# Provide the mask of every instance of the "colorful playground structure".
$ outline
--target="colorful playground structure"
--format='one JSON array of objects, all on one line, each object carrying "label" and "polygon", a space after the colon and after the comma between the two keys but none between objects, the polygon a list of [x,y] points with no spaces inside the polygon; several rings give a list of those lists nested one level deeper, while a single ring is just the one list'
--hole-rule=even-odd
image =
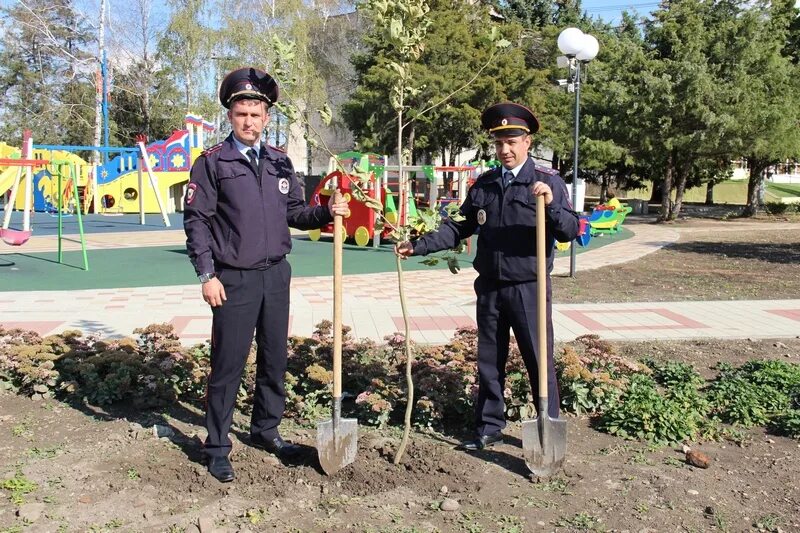
[{"label": "colorful playground structure", "polygon": [[[187,115],[184,129],[175,131],[168,139],[137,147],[112,148],[85,146],[33,145],[32,158],[52,162],[38,168],[32,177],[32,211],[55,213],[58,199],[62,199],[62,209],[70,214],[75,212],[78,205],[83,213],[97,213],[109,215],[128,213],[168,213],[182,210],[183,193],[189,178],[189,170],[194,159],[202,152],[205,134],[213,131],[213,125],[194,115]],[[75,165],[78,197],[71,197],[69,180],[64,181],[59,191],[57,182],[58,170],[54,162]],[[14,166],[0,163],[0,196],[11,192],[17,170]],[[79,151],[97,151],[103,153],[105,162],[98,165],[91,164],[78,155]],[[21,150],[0,142],[0,159],[17,159],[21,157]],[[26,196],[20,193],[12,207],[19,210],[24,210]],[[143,180],[142,174],[147,176],[148,180]]]},{"label": "colorful playground structure", "polygon": [[[89,270],[82,218],[82,214],[97,213],[104,215],[140,213],[140,224],[145,224],[145,213],[160,213],[165,226],[170,227],[168,213],[183,210],[182,201],[192,162],[202,152],[205,133],[213,131],[212,125],[193,115],[187,115],[184,129],[176,131],[166,140],[145,145],[145,139],[138,138],[136,147],[45,145],[35,145],[28,131],[24,133],[22,150],[0,142],[0,199],[4,200],[4,215],[0,235],[0,240],[11,246],[23,246],[33,234],[31,221],[33,212],[48,213],[58,218],[58,262],[63,263],[62,239],[63,217],[75,215],[77,219],[83,257],[83,270]],[[80,150],[102,153],[103,163],[90,164],[77,154]],[[14,209],[23,211],[22,229],[10,228],[11,216]]]},{"label": "colorful playground structure", "polygon": [[[370,174],[361,187],[366,195],[379,201],[383,206],[383,218],[390,224],[405,223],[418,215],[417,203],[440,208],[464,197],[469,186],[488,166],[485,162],[461,166],[415,165],[403,166],[403,178],[397,165],[387,165],[388,157],[351,151],[340,154],[330,161],[328,174],[319,182],[311,197],[310,205],[326,205],[336,187],[349,199],[357,198],[352,189],[361,181],[346,173],[357,169]],[[358,246],[365,246],[372,240],[374,247],[391,232],[391,228],[381,224],[375,213],[362,202],[351,201],[351,216],[344,220],[345,238],[352,238]],[[333,225],[308,232],[311,240],[318,240],[322,232],[333,233]],[[449,190],[445,190],[443,176],[446,171],[454,174]]]},{"label": "colorful playground structure", "polygon": [[[428,206],[443,209],[449,203],[462,201],[470,185],[484,172],[499,162],[478,162],[459,167],[430,165],[420,166],[404,166],[403,172],[411,175],[412,179],[400,180],[398,166],[386,164],[388,157],[375,154],[364,154],[357,152],[346,152],[331,160],[328,173],[318,184],[311,197],[310,205],[326,205],[337,187],[350,202],[351,215],[344,220],[343,228],[345,239],[351,238],[359,246],[367,246],[371,241],[375,247],[391,233],[391,228],[379,223],[378,217],[365,203],[357,201],[352,189],[362,181],[346,173],[356,169],[369,172],[369,177],[361,187],[366,195],[379,201],[383,207],[383,218],[390,224],[412,220],[417,214],[417,198],[423,197]],[[615,233],[631,207],[625,206],[614,212],[613,220],[605,220],[611,211],[604,207],[598,211],[603,214],[580,217],[579,235],[575,240],[581,246],[588,246],[592,236],[601,233]],[[428,186],[421,194],[406,190],[407,203],[404,217],[401,207],[403,182],[408,189],[421,182]],[[443,196],[439,195],[444,189],[438,186],[443,172],[453,172],[452,188]],[[323,233],[333,233],[333,224],[320,229],[308,231],[309,239],[318,241]],[[571,243],[556,243],[558,250],[568,250]],[[598,227],[593,226],[596,219]]]},{"label": "colorful playground structure", "polygon": [[591,233],[595,235],[608,234],[614,234],[619,232],[626,217],[632,211],[632,207],[623,204],[616,198],[612,198],[605,204],[596,205],[588,219],[588,223],[591,228]]}]

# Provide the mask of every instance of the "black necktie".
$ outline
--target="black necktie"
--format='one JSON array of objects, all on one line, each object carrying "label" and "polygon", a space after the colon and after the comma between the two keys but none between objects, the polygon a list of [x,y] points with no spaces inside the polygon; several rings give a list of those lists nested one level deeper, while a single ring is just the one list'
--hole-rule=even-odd
[{"label": "black necktie", "polygon": [[254,148],[247,149],[247,156],[250,162],[251,166],[258,175],[258,154]]},{"label": "black necktie", "polygon": [[513,172],[509,170],[508,170],[504,172],[504,187],[507,187],[514,178]]}]

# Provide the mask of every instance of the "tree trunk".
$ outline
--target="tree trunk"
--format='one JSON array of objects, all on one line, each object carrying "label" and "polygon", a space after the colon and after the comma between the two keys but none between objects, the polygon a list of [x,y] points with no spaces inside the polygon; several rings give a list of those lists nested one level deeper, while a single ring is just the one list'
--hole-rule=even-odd
[{"label": "tree trunk", "polygon": [[749,174],[747,198],[747,203],[743,212],[743,216],[748,217],[756,216],[758,210],[759,202],[758,194],[763,182],[763,172],[768,165],[766,161],[753,158],[747,158],[749,170]]},{"label": "tree trunk", "polygon": [[191,97],[192,87],[191,74],[188,70],[184,72],[185,78],[185,88],[186,110],[187,114],[191,113],[191,105],[192,107]]},{"label": "tree trunk", "polygon": [[[99,74],[95,77],[96,86],[95,103],[95,113],[94,146],[100,146],[102,139],[102,131],[103,119],[102,106],[103,98],[102,94],[103,88],[102,80]],[[104,29],[105,5],[105,0],[101,0],[100,7],[99,33],[98,38],[98,60],[102,63],[105,50]],[[99,165],[101,162],[101,156],[99,151],[93,151],[93,165]]]},{"label": "tree trunk", "polygon": [[406,149],[410,155],[411,159],[409,163],[414,166],[416,160],[414,155],[415,149],[415,123],[413,122],[408,125],[408,136],[407,140]]},{"label": "tree trunk", "polygon": [[[444,195],[446,197],[451,197],[454,195],[451,194],[454,180],[455,176],[455,172],[446,172],[443,179]],[[452,167],[456,166],[456,155],[459,149],[454,146],[451,146],[448,160],[444,163]]]},{"label": "tree trunk", "polygon": [[674,170],[673,155],[670,151],[666,164],[665,171],[665,175],[661,185],[661,210],[658,219],[659,222],[670,220],[671,208],[671,193],[673,182],[673,174]]},{"label": "tree trunk", "polygon": [[681,208],[687,180],[689,172],[689,168],[691,168],[691,164],[687,162],[678,167],[676,189],[676,198],[670,214],[669,220],[675,220],[679,215]]},{"label": "tree trunk", "polygon": [[705,205],[713,205],[713,190],[715,183],[713,180],[707,183],[707,188],[706,192]]},{"label": "tree trunk", "polygon": [[600,195],[599,200],[600,204],[604,204],[608,200],[607,195],[608,197],[608,191],[609,177],[605,175],[601,175],[601,182]]},{"label": "tree trunk", "polygon": [[653,186],[651,191],[651,195],[648,203],[653,204],[661,204],[662,200],[662,194],[663,180],[653,180]]}]

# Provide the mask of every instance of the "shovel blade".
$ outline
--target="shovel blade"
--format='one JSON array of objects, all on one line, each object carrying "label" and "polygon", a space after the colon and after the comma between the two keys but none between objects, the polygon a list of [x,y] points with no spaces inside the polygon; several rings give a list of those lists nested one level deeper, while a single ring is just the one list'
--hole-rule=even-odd
[{"label": "shovel blade", "polygon": [[539,477],[549,477],[562,467],[566,452],[567,430],[566,420],[537,416],[536,419],[522,422],[522,438],[525,461],[530,471]]},{"label": "shovel blade", "polygon": [[332,475],[355,460],[357,453],[358,423],[356,419],[339,419],[338,424],[335,428],[332,420],[325,421],[318,423],[317,434],[317,448],[320,465],[326,474]]}]

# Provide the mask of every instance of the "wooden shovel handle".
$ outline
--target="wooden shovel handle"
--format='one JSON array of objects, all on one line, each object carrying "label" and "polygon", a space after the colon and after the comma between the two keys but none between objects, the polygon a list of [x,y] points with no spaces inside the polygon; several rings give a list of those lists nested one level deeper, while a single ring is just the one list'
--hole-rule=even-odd
[{"label": "wooden shovel handle", "polygon": [[[337,215],[334,220],[333,287],[334,304],[333,317],[333,398],[341,398],[342,379],[341,375],[342,370],[342,275],[343,225],[343,216]],[[338,189],[334,192],[333,201],[338,202],[342,195]]]},{"label": "wooden shovel handle", "polygon": [[[548,364],[547,347],[547,335],[546,296],[547,284],[545,238],[545,204],[543,195],[537,195],[536,200],[536,230],[537,292],[537,334],[538,380],[539,398],[548,398],[547,377]],[[548,416],[541,412],[539,416]]]}]

